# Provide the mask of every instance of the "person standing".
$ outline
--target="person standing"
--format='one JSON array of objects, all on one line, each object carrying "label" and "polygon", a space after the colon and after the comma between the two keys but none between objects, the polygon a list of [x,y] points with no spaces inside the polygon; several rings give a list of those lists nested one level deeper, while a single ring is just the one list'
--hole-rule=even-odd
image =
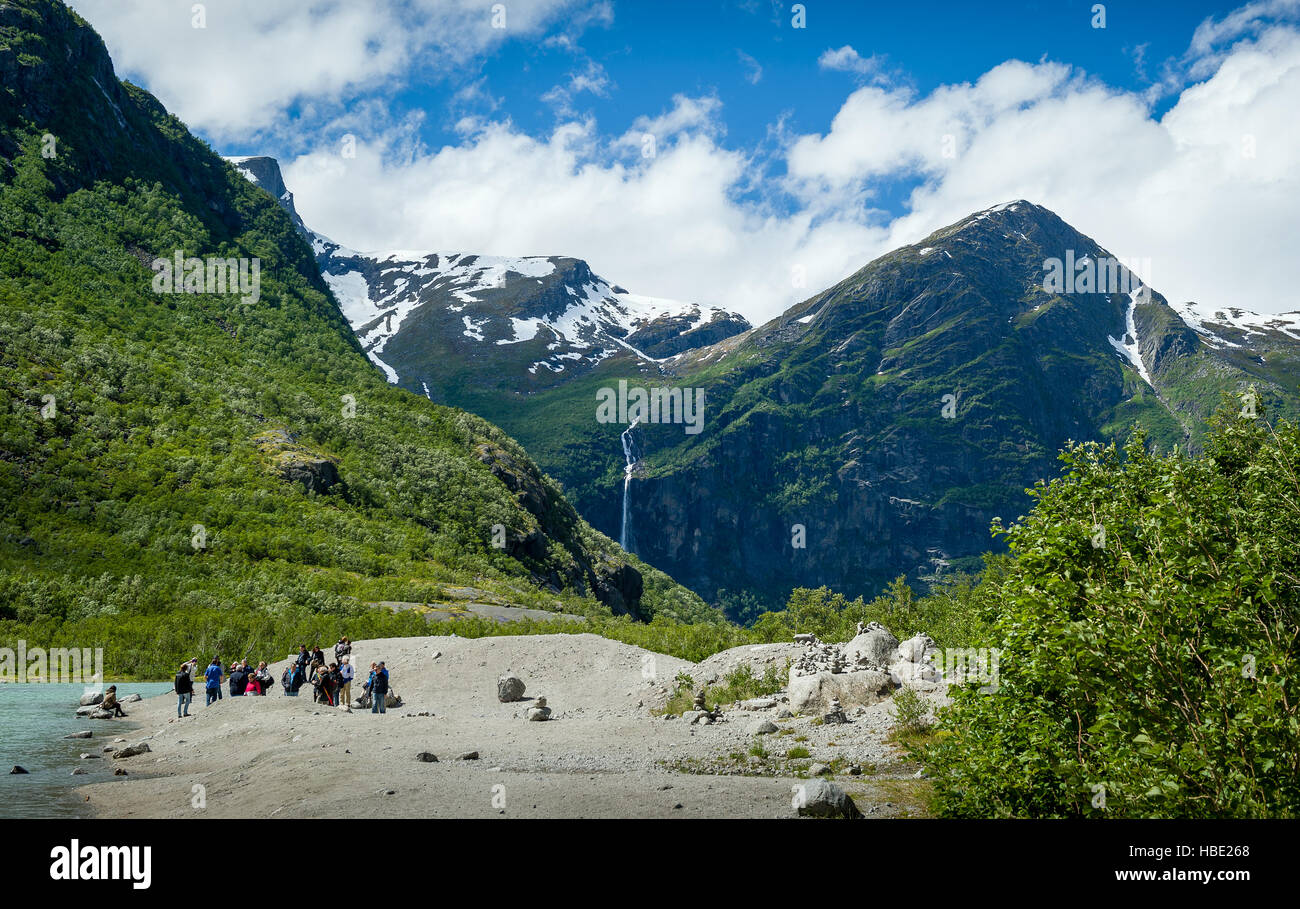
[{"label": "person standing", "polygon": [[191,675],[192,667],[190,663],[185,663],[180,666],[174,680],[174,691],[178,694],[177,714],[178,718],[189,716],[189,708],[193,699],[193,679]]},{"label": "person standing", "polygon": [[341,665],[345,657],[348,657],[352,651],[352,645],[349,639],[344,635],[335,646],[334,651],[337,663]]},{"label": "person standing", "polygon": [[386,713],[386,698],[389,688],[389,675],[385,667],[385,663],[380,660],[371,676],[370,685],[370,691],[372,698],[372,713]]},{"label": "person standing", "polygon": [[221,699],[221,687],[223,679],[222,667],[219,659],[215,656],[205,672],[205,689],[206,701],[205,706],[209,706],[215,701]]},{"label": "person standing", "polygon": [[339,693],[339,704],[345,706],[350,706],[351,700],[351,683],[355,673],[354,667],[351,664],[351,660],[350,656],[346,655],[342,657],[339,671],[341,682]]}]

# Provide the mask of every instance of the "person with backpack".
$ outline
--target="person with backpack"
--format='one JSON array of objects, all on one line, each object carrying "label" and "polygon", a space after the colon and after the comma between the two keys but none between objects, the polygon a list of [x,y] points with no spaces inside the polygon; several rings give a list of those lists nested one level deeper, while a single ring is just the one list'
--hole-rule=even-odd
[{"label": "person with backpack", "polygon": [[346,636],[343,636],[335,646],[334,651],[337,663],[342,664],[344,658],[350,656],[352,649],[352,644]]},{"label": "person with backpack", "polygon": [[385,667],[385,663],[381,660],[371,674],[369,689],[372,699],[371,713],[386,713],[386,698],[389,688],[389,675]]},{"label": "person with backpack", "polygon": [[214,657],[211,663],[205,671],[205,687],[206,701],[205,706],[209,706],[214,702],[221,699],[221,687],[223,680],[223,675],[221,663],[219,657]]},{"label": "person with backpack", "polygon": [[174,691],[178,694],[177,718],[189,717],[189,707],[193,700],[193,680],[191,676],[191,663],[183,663],[180,667],[174,678]]}]

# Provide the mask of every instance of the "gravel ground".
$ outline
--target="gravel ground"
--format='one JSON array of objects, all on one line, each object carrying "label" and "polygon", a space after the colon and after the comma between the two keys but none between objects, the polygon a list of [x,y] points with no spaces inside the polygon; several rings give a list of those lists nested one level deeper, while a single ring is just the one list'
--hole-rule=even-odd
[{"label": "gravel ground", "polygon": [[[444,636],[358,641],[353,652],[360,675],[372,660],[385,659],[404,705],[381,716],[314,705],[308,688],[299,698],[283,697],[277,684],[269,697],[227,698],[207,708],[196,702],[190,718],[176,720],[174,694],[138,701],[114,734],[150,744],[151,752],[113,762],[128,771],[127,780],[77,789],[94,814],[106,817],[479,817],[794,817],[790,792],[813,762],[826,763],[868,816],[892,816],[916,810],[899,788],[920,786],[887,738],[893,702],[860,709],[848,725],[818,725],[809,717],[776,718],[785,706],[777,694],[766,709],[726,709],[722,721],[705,727],[657,714],[678,671],[702,681],[752,659],[758,676],[768,661],[784,662],[794,645],[736,648],[696,664],[588,634],[467,638]],[[525,702],[499,703],[495,680],[508,672],[526,682]],[[522,715],[536,696],[545,696],[554,713],[547,722],[527,722]],[[766,718],[782,731],[755,737],[751,728]],[[793,747],[808,748],[809,757],[789,759],[785,753]],[[437,755],[436,764],[417,761],[420,751]],[[478,752],[478,759],[458,759],[466,752]],[[765,755],[748,754],[757,742]]]}]

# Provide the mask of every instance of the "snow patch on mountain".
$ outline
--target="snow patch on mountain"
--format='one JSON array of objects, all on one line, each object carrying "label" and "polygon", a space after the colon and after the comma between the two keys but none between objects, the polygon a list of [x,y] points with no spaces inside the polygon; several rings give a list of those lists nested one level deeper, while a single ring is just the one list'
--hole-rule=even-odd
[{"label": "snow patch on mountain", "polygon": [[1108,340],[1114,349],[1128,360],[1146,383],[1155,387],[1142,359],[1139,339],[1135,322],[1135,311],[1138,298],[1141,294],[1141,287],[1138,290],[1128,293],[1129,301],[1125,314],[1125,332],[1120,340],[1108,335]]},{"label": "snow patch on mountain", "polygon": [[1213,308],[1186,303],[1172,306],[1185,323],[1214,346],[1239,348],[1244,345],[1223,338],[1219,332],[1229,328],[1241,333],[1245,337],[1276,332],[1294,340],[1300,340],[1300,312],[1290,312],[1278,314],[1260,314],[1235,307]]}]

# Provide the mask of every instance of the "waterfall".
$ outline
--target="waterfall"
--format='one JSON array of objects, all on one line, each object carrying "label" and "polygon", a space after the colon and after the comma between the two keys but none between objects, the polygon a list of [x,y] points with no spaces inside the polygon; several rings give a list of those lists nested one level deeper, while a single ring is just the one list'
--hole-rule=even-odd
[{"label": "waterfall", "polygon": [[625,551],[630,551],[628,545],[629,501],[629,489],[633,471],[637,461],[635,455],[631,433],[639,421],[635,419],[621,435],[623,450],[625,458],[625,475],[623,489],[622,514],[620,545]]}]

